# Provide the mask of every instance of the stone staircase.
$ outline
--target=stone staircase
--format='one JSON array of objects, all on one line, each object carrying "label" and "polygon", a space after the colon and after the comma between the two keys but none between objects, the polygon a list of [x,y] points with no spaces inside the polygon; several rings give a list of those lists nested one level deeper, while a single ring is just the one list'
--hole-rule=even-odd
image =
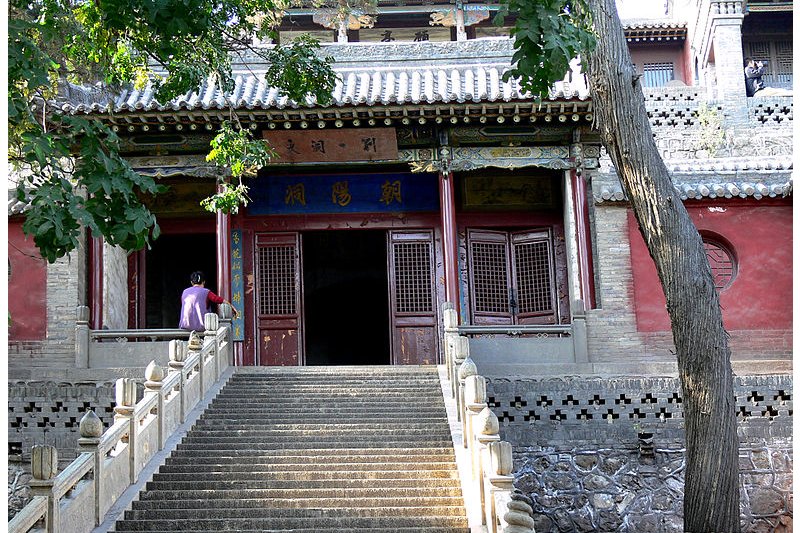
[{"label": "stone staircase", "polygon": [[151,481],[116,526],[116,531],[246,531],[341,532],[452,533],[469,531],[439,379],[436,367],[372,367],[239,368]]}]

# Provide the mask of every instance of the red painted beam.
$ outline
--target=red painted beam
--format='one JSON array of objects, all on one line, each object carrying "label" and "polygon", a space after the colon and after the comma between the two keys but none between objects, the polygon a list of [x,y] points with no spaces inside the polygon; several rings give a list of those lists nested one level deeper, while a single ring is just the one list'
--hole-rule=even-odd
[{"label": "red painted beam", "polygon": [[458,240],[455,214],[454,181],[452,173],[444,174],[440,172],[439,177],[440,205],[444,258],[446,300],[454,304],[456,312],[459,313],[459,303],[457,251],[457,244]]}]

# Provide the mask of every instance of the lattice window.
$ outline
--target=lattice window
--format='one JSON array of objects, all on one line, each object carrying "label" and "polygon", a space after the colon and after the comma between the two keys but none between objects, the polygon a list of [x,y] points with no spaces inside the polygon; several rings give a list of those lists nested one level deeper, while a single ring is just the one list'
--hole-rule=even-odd
[{"label": "lattice window", "polygon": [[744,48],[746,57],[750,57],[757,61],[769,61],[762,78],[767,86],[788,88],[792,88],[793,72],[793,40],[762,41],[746,42]]},{"label": "lattice window", "polygon": [[290,315],[296,313],[296,246],[272,246],[259,248],[258,252],[259,284],[259,311],[261,315]]},{"label": "lattice window", "polygon": [[393,245],[394,260],[395,296],[395,310],[400,313],[428,313],[433,311],[433,298],[431,274],[431,246],[429,242],[400,242]]},{"label": "lattice window", "polygon": [[737,271],[736,263],[731,252],[723,245],[713,241],[704,239],[704,246],[717,290],[723,290],[729,287],[734,281]]},{"label": "lattice window", "polygon": [[507,253],[506,255],[507,244],[501,243],[471,242],[471,256],[474,285],[473,289],[474,295],[474,311],[478,312],[499,313],[509,313],[509,295]]},{"label": "lattice window", "polygon": [[543,241],[515,245],[514,250],[518,295],[519,313],[534,313],[551,311],[553,307],[551,284],[551,270],[549,242]]},{"label": "lattice window", "polygon": [[671,62],[666,62],[664,63],[645,63],[643,67],[643,85],[650,87],[661,87],[667,85],[668,82],[674,79],[674,64]]}]

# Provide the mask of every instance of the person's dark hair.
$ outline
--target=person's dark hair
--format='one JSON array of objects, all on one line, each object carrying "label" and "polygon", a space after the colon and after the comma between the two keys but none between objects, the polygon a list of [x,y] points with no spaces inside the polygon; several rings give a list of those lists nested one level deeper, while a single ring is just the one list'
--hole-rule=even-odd
[{"label": "person's dark hair", "polygon": [[190,282],[194,285],[200,284],[206,281],[205,274],[201,271],[194,271],[190,276]]},{"label": "person's dark hair", "polygon": [[747,66],[752,62],[753,62],[753,59],[750,57],[746,57],[744,60],[744,65]]}]

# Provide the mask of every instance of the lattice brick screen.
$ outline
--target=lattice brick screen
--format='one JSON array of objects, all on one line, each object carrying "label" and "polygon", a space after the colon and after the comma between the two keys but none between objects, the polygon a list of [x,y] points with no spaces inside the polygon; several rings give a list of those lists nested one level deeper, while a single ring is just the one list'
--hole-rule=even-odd
[{"label": "lattice brick screen", "polygon": [[514,245],[514,256],[517,279],[519,313],[529,313],[551,311],[553,307],[552,296],[550,256],[548,242],[541,241]]},{"label": "lattice brick screen", "polygon": [[296,313],[296,246],[272,246],[258,248],[259,290],[259,311],[261,315],[290,315]]},{"label": "lattice brick screen", "polygon": [[474,285],[473,289],[475,312],[504,313],[509,313],[509,301],[508,270],[506,251],[506,243],[497,243],[472,242],[470,250]]},{"label": "lattice brick screen", "polygon": [[400,313],[429,313],[433,311],[433,301],[431,267],[431,245],[427,242],[399,242],[393,244],[394,264],[395,299],[395,310]]}]

